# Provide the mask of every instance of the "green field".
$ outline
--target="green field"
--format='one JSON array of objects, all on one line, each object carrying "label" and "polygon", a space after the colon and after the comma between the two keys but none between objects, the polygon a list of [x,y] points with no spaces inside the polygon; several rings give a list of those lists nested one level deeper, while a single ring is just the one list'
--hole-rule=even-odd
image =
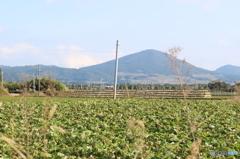
[{"label": "green field", "polygon": [[[0,143],[0,158],[19,158],[19,154],[27,158],[93,158],[105,159],[116,158],[132,159],[135,158],[185,158],[190,154],[191,146],[194,140],[201,138],[202,141],[199,147],[200,151],[200,158],[212,158],[209,153],[210,150],[219,151],[236,151],[240,152],[240,105],[232,101],[210,100],[188,100],[187,103],[190,109],[186,109],[184,100],[128,99],[110,100],[112,99],[86,99],[70,98],[59,100],[52,98],[47,99],[39,97],[34,99],[30,97],[23,99],[19,102],[19,97],[14,97],[18,100],[11,102],[1,96],[0,101],[6,101],[0,107]],[[234,158],[234,156],[218,156],[224,158]],[[56,110],[54,114],[54,107]]]}]

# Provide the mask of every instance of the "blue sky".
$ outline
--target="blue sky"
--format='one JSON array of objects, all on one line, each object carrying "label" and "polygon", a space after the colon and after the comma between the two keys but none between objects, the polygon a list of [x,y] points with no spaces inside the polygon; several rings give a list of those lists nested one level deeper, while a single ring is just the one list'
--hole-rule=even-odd
[{"label": "blue sky", "polygon": [[180,60],[184,58],[189,62],[198,67],[213,70],[223,65],[230,64],[240,66],[240,22],[239,18],[240,12],[240,0],[129,0],[22,0],[0,0],[0,65],[18,66],[42,64],[47,65],[54,65],[62,67],[75,68],[83,67],[104,62],[115,58],[115,50],[116,40],[120,40],[120,57],[133,53],[148,49],[153,49],[166,52],[170,48],[176,46],[182,47],[183,49],[179,56]]}]

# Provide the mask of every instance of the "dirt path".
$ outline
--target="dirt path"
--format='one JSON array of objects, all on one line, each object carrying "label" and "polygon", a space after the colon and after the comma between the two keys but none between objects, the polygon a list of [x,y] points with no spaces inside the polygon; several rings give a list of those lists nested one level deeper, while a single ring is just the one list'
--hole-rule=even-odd
[{"label": "dirt path", "polygon": [[14,97],[19,96],[21,95],[18,93],[10,93],[9,92],[10,96]]}]

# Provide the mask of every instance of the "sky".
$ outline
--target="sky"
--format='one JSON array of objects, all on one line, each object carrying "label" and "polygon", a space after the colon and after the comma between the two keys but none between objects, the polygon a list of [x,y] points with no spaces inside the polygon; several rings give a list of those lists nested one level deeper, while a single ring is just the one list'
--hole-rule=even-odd
[{"label": "sky", "polygon": [[240,66],[240,2],[239,0],[20,0],[0,0],[0,65],[15,66],[35,65],[40,64],[71,68],[79,68],[106,62],[115,58],[116,40],[119,40],[119,57],[142,51],[148,49],[153,49],[166,52],[172,47],[182,47],[183,49],[179,55],[179,59],[184,59],[195,66],[210,70],[214,70],[224,65],[230,64]]}]

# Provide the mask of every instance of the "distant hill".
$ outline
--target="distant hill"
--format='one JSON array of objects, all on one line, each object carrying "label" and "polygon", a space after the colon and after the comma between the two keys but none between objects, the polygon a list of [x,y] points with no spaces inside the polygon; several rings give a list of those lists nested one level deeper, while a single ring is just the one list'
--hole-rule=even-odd
[{"label": "distant hill", "polygon": [[233,75],[240,75],[240,66],[226,65],[224,66],[223,66],[215,70],[216,72],[224,74]]},{"label": "distant hill", "polygon": [[[149,84],[150,83],[178,83],[177,79],[171,70],[171,62],[165,53],[155,50],[145,50],[140,52],[132,54],[119,58],[119,65],[118,82],[121,83]],[[101,81],[108,83],[113,83],[114,77],[115,63],[115,59],[104,63],[77,69],[63,68],[55,66],[47,66],[41,65],[41,70],[40,75],[56,79],[57,80],[66,82],[69,81],[75,81],[79,83],[88,82],[93,82],[97,83]],[[214,71],[211,71],[197,67],[191,64],[187,63],[183,68],[181,72],[184,76],[191,66],[192,69],[189,72],[188,77],[186,81],[188,83],[204,83],[209,82],[213,80],[221,80],[229,83],[233,83],[234,81],[239,80],[240,82],[240,75],[228,75]],[[21,66],[16,67],[0,66],[4,72],[4,81],[22,81],[27,79],[34,75],[37,76],[37,69],[32,66]],[[178,59],[177,60],[179,64],[182,61]]]}]

